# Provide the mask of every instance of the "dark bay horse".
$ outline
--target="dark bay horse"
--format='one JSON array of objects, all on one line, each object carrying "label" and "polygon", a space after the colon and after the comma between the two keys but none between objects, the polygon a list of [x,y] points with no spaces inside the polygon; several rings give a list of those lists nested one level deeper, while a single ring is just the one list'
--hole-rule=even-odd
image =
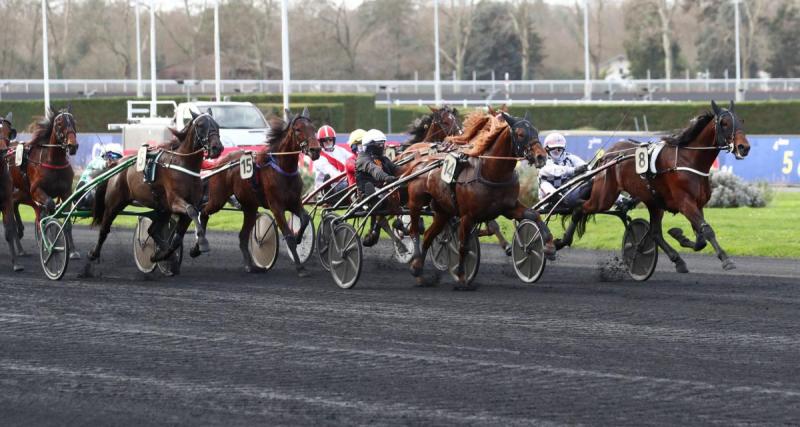
[{"label": "dark bay horse", "polygon": [[[34,210],[37,225],[43,213],[48,214],[55,210],[57,200],[64,200],[71,194],[74,175],[68,156],[76,154],[78,147],[76,121],[69,108],[55,113],[49,110],[44,120],[36,123],[31,141],[26,144],[19,143],[16,149],[26,149],[25,159],[21,166],[16,166],[13,158],[9,157],[10,171],[15,189],[14,198],[14,208],[17,225],[17,237],[16,242],[18,253],[24,254],[20,240],[23,236],[24,228],[19,212],[19,203],[31,206]],[[66,236],[70,248],[74,248],[71,229],[68,223],[65,228]],[[73,250],[69,257],[74,258],[79,257],[78,251]]]},{"label": "dark bay horse", "polygon": [[414,147],[418,143],[443,142],[446,137],[462,133],[462,128],[457,109],[447,105],[440,108],[429,106],[431,113],[423,116],[417,119],[409,125],[408,132],[412,137],[401,145],[406,149]]},{"label": "dark bay horse", "polygon": [[[544,165],[547,155],[538,138],[538,131],[527,118],[515,118],[503,112],[501,119],[489,114],[490,129],[481,131],[468,154],[470,158],[461,173],[459,180],[452,187],[441,179],[441,167],[411,181],[408,186],[408,205],[411,215],[411,235],[415,246],[411,269],[419,284],[423,284],[422,273],[426,253],[435,238],[454,216],[460,219],[458,231],[459,247],[458,285],[455,289],[475,289],[466,283],[464,264],[467,247],[467,240],[475,225],[492,220],[501,215],[518,220],[529,219],[537,222],[545,237],[548,255],[552,256],[554,252],[552,237],[538,214],[520,203],[518,199],[520,187],[515,171],[516,162],[523,158],[540,167]],[[430,206],[433,210],[433,222],[424,234],[424,241],[420,248],[419,231],[419,219],[424,206]],[[414,169],[427,163],[423,160]]]},{"label": "dark bay horse", "polygon": [[[197,114],[192,111],[192,119],[182,131],[170,129],[176,139],[155,149],[156,176],[153,182],[145,182],[144,173],[132,167],[111,178],[108,182],[98,187],[92,213],[94,225],[101,224],[97,245],[88,253],[90,262],[98,259],[115,217],[133,201],[157,211],[157,215],[148,231],[159,247],[150,260],[156,262],[165,260],[179,247],[190,223],[194,220],[197,242],[202,252],[207,252],[209,247],[204,228],[201,223],[199,206],[203,193],[202,184],[199,173],[204,155],[216,159],[223,150],[219,134],[219,126],[210,113]],[[177,228],[170,242],[161,240],[157,231],[167,225],[172,214],[179,215]]]},{"label": "dark bay horse", "polygon": [[[313,161],[319,158],[321,147],[307,109],[292,118],[288,123],[278,117],[272,118],[269,122],[270,128],[267,138],[269,146],[256,154],[255,163],[256,171],[251,179],[242,179],[238,166],[211,176],[208,180],[208,201],[202,209],[201,222],[205,227],[209,216],[219,211],[227,202],[231,195],[235,195],[242,208],[244,219],[239,235],[239,246],[243,256],[246,272],[258,272],[263,270],[253,264],[248,245],[248,240],[257,218],[259,207],[270,209],[294,257],[296,268],[299,276],[303,277],[307,274],[296,253],[296,239],[301,236],[310,219],[309,214],[303,209],[302,202],[303,182],[298,170],[299,153],[308,153]],[[297,234],[293,233],[286,220],[285,211],[291,212],[301,218],[301,227]],[[245,154],[242,150],[230,154],[217,163],[225,165],[238,160]],[[200,254],[196,245],[189,254],[194,257]]]},{"label": "dark bay horse", "polygon": [[[2,210],[5,233],[5,238],[9,245],[12,266],[14,271],[21,271],[24,269],[21,265],[17,263],[17,229],[14,211],[13,190],[12,180],[10,174],[9,166],[7,162],[0,162],[0,207]],[[17,131],[13,128],[12,121],[13,115],[9,112],[5,118],[0,117],[0,159],[9,157],[9,146],[16,136]]]},{"label": "dark bay horse", "polygon": [[[664,140],[665,146],[656,160],[656,174],[642,177],[636,173],[634,161],[623,161],[598,174],[594,179],[590,199],[577,208],[562,241],[557,242],[558,248],[571,244],[576,228],[580,235],[590,214],[610,209],[622,190],[646,204],[650,217],[650,234],[675,265],[677,271],[681,273],[689,272],[681,256],[665,240],[662,233],[662,219],[665,211],[682,214],[689,220],[696,235],[696,240],[692,241],[685,237],[680,229],[674,228],[668,231],[682,246],[698,251],[711,243],[725,270],[735,269],[735,265],[718,243],[712,228],[704,219],[703,210],[711,195],[709,172],[713,163],[721,151],[730,151],[738,159],[745,158],[751,149],[741,122],[735,114],[733,100],[728,109],[721,108],[712,100],[712,110],[693,119],[686,129]],[[636,145],[629,142],[620,142],[611,147],[598,165],[612,161],[616,156],[633,153]]]}]

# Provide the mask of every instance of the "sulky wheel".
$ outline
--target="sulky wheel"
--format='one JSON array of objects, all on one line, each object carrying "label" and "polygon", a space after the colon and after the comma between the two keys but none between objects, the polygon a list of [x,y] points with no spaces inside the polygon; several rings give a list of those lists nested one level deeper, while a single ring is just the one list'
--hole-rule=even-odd
[{"label": "sulky wheel", "polygon": [[316,233],[316,243],[315,248],[321,265],[326,271],[330,271],[329,253],[330,245],[330,239],[333,232],[334,220],[338,215],[331,213],[327,213],[323,215],[322,220]]},{"label": "sulky wheel", "polygon": [[346,222],[339,222],[334,225],[331,237],[329,251],[328,249],[332,277],[337,285],[341,288],[346,289],[352,288],[357,282],[360,275],[363,257],[361,241],[354,227]]},{"label": "sulky wheel", "polygon": [[157,249],[157,245],[154,239],[149,235],[148,230],[153,221],[150,218],[142,216],[138,218],[136,227],[134,231],[133,240],[133,247],[134,259],[137,267],[141,272],[146,274],[154,271],[156,267],[156,263],[152,262],[151,258],[155,253]]},{"label": "sulky wheel", "polygon": [[[157,266],[160,272],[165,276],[173,276],[179,271],[183,258],[183,242],[181,242],[178,248],[172,253],[168,259],[157,263]],[[172,215],[170,218],[168,227],[163,227],[161,231],[160,230],[162,240],[169,243],[172,239],[172,235],[176,230],[179,219],[177,215]]]},{"label": "sulky wheel", "polygon": [[[311,257],[313,255],[315,243],[315,229],[312,217],[309,222],[304,231],[302,236],[297,239],[296,250],[300,263],[305,264]],[[290,229],[295,234],[299,231],[301,224],[301,218],[291,213],[287,223]],[[288,246],[284,246],[285,251],[294,262],[294,258],[289,249]]]},{"label": "sulky wheel", "polygon": [[[400,263],[407,264],[411,262],[414,254],[414,244],[411,236],[405,232],[393,226],[391,229],[394,236],[392,239],[394,248],[393,255],[394,259]],[[411,220],[410,215],[404,215],[397,217],[405,230],[410,230]]]},{"label": "sulky wheel", "polygon": [[69,257],[69,249],[66,236],[63,230],[63,224],[55,219],[45,221],[41,235],[42,238],[39,245],[40,259],[43,270],[48,278],[52,280],[60,280],[65,273],[68,265]]},{"label": "sulky wheel", "polygon": [[658,259],[658,249],[655,241],[649,233],[650,225],[646,220],[638,218],[631,221],[626,227],[623,239],[622,248],[622,255],[623,261],[627,268],[629,274],[635,281],[645,281],[650,278],[656,267]]},{"label": "sulky wheel", "polygon": [[[467,252],[465,258],[464,265],[466,281],[465,286],[469,287],[476,276],[479,268],[481,255],[480,250],[480,245],[477,230],[474,230],[467,238]],[[450,241],[448,246],[450,250],[448,270],[454,279],[459,280],[456,272],[459,260],[459,243],[456,229],[453,233],[454,238]]]},{"label": "sulky wheel", "polygon": [[[451,263],[450,258],[452,253],[454,253],[451,247],[455,238],[455,226],[451,223],[444,227],[438,235],[434,239],[429,249],[431,260],[435,268],[440,271],[447,271]],[[457,245],[455,251],[457,257]]]},{"label": "sulky wheel", "polygon": [[272,216],[267,213],[260,213],[257,218],[248,240],[248,247],[253,263],[258,267],[267,270],[271,269],[275,264],[278,254],[278,235],[276,223]]},{"label": "sulky wheel", "polygon": [[537,225],[533,222],[529,220],[523,220],[516,228],[513,238],[511,247],[513,266],[516,273],[520,280],[528,284],[533,283],[539,280],[544,270],[546,264],[546,260],[544,256],[544,241],[541,233]]}]

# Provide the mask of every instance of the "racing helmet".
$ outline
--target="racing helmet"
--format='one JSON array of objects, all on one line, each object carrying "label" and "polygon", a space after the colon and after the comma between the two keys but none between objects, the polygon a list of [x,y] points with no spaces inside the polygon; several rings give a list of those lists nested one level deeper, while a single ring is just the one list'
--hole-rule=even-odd
[{"label": "racing helmet", "polygon": [[[557,159],[563,156],[566,150],[566,140],[563,134],[557,132],[553,132],[548,134],[544,142],[544,147],[550,157]],[[557,155],[551,154],[551,151],[555,149],[560,149],[561,151]]]},{"label": "racing helmet", "polygon": [[384,145],[386,141],[386,137],[384,133],[379,130],[375,129],[371,129],[366,132],[362,138],[362,143],[365,149],[375,154],[381,155],[383,151]]},{"label": "racing helmet", "polygon": [[324,125],[318,129],[316,136],[322,147],[324,149],[329,152],[333,151],[336,143],[336,135],[335,131],[332,127],[328,125]]},{"label": "racing helmet", "polygon": [[360,128],[351,132],[349,136],[347,144],[350,146],[353,153],[358,153],[358,148],[362,143],[363,136],[367,133],[365,130]]}]

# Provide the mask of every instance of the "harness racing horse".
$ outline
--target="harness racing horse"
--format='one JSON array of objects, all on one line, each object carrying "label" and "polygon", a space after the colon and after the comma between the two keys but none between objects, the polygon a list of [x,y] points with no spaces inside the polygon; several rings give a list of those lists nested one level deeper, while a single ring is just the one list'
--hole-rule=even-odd
[{"label": "harness racing horse", "polygon": [[404,147],[403,153],[409,150],[409,154],[420,149],[426,149],[435,144],[419,144],[422,143],[436,143],[444,141],[446,137],[462,134],[462,127],[458,117],[458,111],[454,108],[445,104],[442,108],[428,107],[431,111],[431,113],[417,119],[408,127],[408,132],[412,137],[401,145]]},{"label": "harness racing horse", "polygon": [[[517,161],[523,158],[539,167],[544,165],[547,155],[538,138],[538,131],[526,117],[521,119],[502,113],[501,120],[490,114],[491,127],[481,132],[468,153],[470,158],[454,184],[445,183],[441,178],[442,168],[438,168],[411,181],[408,186],[408,207],[411,217],[411,235],[414,242],[414,257],[411,263],[411,270],[419,285],[423,285],[422,272],[426,253],[435,238],[453,217],[459,218],[458,236],[459,242],[459,261],[456,273],[458,277],[457,289],[476,289],[466,280],[464,265],[468,239],[475,225],[494,219],[500,215],[519,220],[528,219],[535,221],[542,231],[544,239],[547,243],[546,252],[549,257],[554,256],[553,239],[538,213],[521,204],[518,199],[520,187],[515,170]],[[419,219],[424,206],[430,206],[433,211],[433,222],[425,232],[421,248],[419,238]],[[411,170],[425,165],[427,160],[421,160]]]},{"label": "harness racing horse", "polygon": [[[94,225],[101,224],[97,245],[88,253],[90,262],[98,259],[115,217],[128,205],[133,202],[154,209],[157,214],[148,231],[159,248],[151,258],[152,263],[166,260],[179,247],[190,222],[194,221],[197,242],[202,252],[207,252],[209,247],[200,218],[199,206],[203,193],[202,184],[199,173],[204,154],[213,159],[219,157],[223,149],[219,134],[219,126],[209,112],[201,114],[192,113],[192,119],[182,131],[171,130],[176,140],[157,147],[153,152],[148,154],[156,168],[156,176],[152,182],[146,182],[144,171],[128,168],[97,188],[92,215]],[[169,241],[163,241],[158,231],[168,224],[172,214],[179,215],[176,230]],[[88,276],[90,263],[86,263]]]},{"label": "harness racing horse", "polygon": [[[665,240],[662,233],[662,220],[665,210],[674,214],[680,212],[689,220],[696,235],[696,241],[690,241],[679,228],[670,229],[669,233],[684,247],[700,252],[710,241],[725,270],[735,269],[735,265],[718,243],[712,227],[704,220],[703,209],[711,195],[709,175],[710,168],[721,151],[732,152],[737,159],[742,159],[748,155],[750,147],[741,122],[735,114],[733,100],[728,109],[721,108],[712,100],[712,110],[693,119],[685,130],[664,140],[665,145],[655,162],[656,174],[637,175],[634,161],[622,161],[595,176],[590,199],[577,208],[562,241],[556,241],[559,248],[571,244],[574,232],[581,234],[590,215],[611,208],[622,190],[646,204],[650,217],[649,234],[675,265],[677,273],[689,272],[681,256]],[[633,152],[638,145],[630,142],[620,142],[610,148],[598,165],[612,161],[620,155]]]},{"label": "harness racing horse", "polygon": [[[256,154],[255,161],[256,172],[251,179],[242,179],[239,168],[235,167],[213,175],[208,180],[208,201],[202,209],[201,222],[205,227],[209,216],[219,211],[227,202],[232,194],[236,196],[245,217],[239,235],[239,245],[247,272],[259,272],[264,270],[254,265],[248,245],[248,240],[256,221],[259,207],[270,209],[293,255],[298,275],[304,278],[307,274],[297,255],[296,248],[297,239],[301,237],[310,220],[310,215],[302,208],[302,196],[303,184],[299,169],[299,153],[309,154],[312,160],[316,160],[320,157],[321,147],[307,109],[295,116],[287,123],[278,117],[271,119],[267,140],[269,146]],[[290,228],[285,215],[286,210],[301,218],[301,226],[296,235]],[[224,166],[237,161],[244,155],[249,155],[242,151],[235,151],[224,158],[217,163]],[[189,253],[194,258],[201,253],[196,245]],[[289,117],[293,116],[287,111]]]},{"label": "harness racing horse", "polygon": [[[16,240],[17,250],[20,255],[25,254],[20,241],[25,231],[19,211],[19,203],[31,206],[34,210],[37,225],[43,213],[47,215],[53,212],[56,206],[56,199],[64,200],[71,194],[74,175],[68,156],[76,154],[78,148],[76,122],[70,107],[56,113],[49,109],[45,119],[36,124],[31,141],[26,144],[18,144],[16,150],[25,150],[22,165],[17,166],[12,158],[8,158],[13,185],[16,190],[14,194],[14,212],[17,225],[17,236]],[[74,248],[70,222],[65,227],[66,238],[70,248]],[[81,256],[74,250],[69,256],[74,259]]]},{"label": "harness racing horse", "polygon": [[[2,208],[5,237],[9,245],[12,267],[14,271],[23,271],[23,266],[17,263],[17,250],[16,246],[17,236],[17,229],[14,211],[13,190],[9,167],[7,162],[0,162],[0,208]],[[0,159],[4,158],[9,156],[9,146],[16,136],[17,132],[13,127],[12,122],[13,115],[10,111],[5,118],[0,117]]]}]

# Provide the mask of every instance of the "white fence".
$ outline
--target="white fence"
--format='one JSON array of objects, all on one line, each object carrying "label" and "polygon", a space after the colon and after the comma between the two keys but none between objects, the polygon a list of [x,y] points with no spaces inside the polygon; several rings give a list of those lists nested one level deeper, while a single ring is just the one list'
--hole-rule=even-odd
[{"label": "white fence", "polygon": [[[542,96],[564,94],[582,94],[585,82],[580,80],[441,80],[443,95],[487,95],[510,96],[516,94],[535,94]],[[734,79],[674,79],[670,80],[633,80],[615,81],[595,80],[591,82],[594,94],[642,93],[657,97],[659,93],[724,92],[733,92],[737,87]],[[435,82],[431,80],[293,80],[291,84],[291,91],[295,93],[309,92],[360,93],[423,94],[433,94]],[[123,94],[136,93],[137,80],[121,80],[78,79],[56,80],[50,79],[50,93],[79,94],[86,96],[109,94]],[[157,80],[157,91],[161,94],[214,94],[214,80]],[[238,93],[281,93],[281,80],[221,80],[222,92],[227,94]],[[742,89],[746,92],[800,92],[800,79],[742,79]],[[43,81],[39,79],[0,79],[0,93],[22,93],[37,94],[43,92]],[[141,81],[144,94],[149,94],[149,80]]]}]

